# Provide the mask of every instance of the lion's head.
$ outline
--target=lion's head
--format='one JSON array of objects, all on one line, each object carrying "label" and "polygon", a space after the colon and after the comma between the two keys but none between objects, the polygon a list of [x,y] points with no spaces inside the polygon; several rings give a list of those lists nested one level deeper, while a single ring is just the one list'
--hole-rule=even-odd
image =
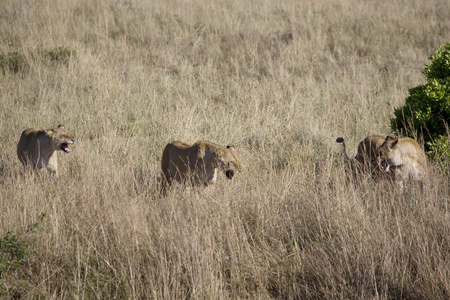
[{"label": "lion's head", "polygon": [[217,149],[218,154],[217,156],[219,164],[219,168],[224,171],[225,174],[228,179],[233,179],[234,175],[240,172],[241,172],[242,168],[240,163],[237,157],[236,156],[233,145],[229,145],[225,148],[221,149]]},{"label": "lion's head", "polygon": [[399,150],[397,146],[399,139],[388,136],[383,143],[379,148],[377,152],[378,152],[379,159],[381,162],[381,167],[385,172],[389,172],[390,168],[393,167],[402,165],[402,155]]},{"label": "lion's head", "polygon": [[70,151],[69,145],[74,143],[75,141],[74,137],[67,131],[64,125],[60,124],[57,128],[45,130],[45,134],[51,139],[54,150],[60,150],[66,153],[69,153]]}]

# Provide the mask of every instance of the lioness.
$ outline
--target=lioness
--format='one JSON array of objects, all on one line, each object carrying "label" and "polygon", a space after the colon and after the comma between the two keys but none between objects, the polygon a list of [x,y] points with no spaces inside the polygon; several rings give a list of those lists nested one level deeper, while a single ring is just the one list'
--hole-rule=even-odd
[{"label": "lioness", "polygon": [[408,137],[400,137],[402,138],[389,139],[387,138],[379,148],[378,151],[381,162],[381,168],[386,172],[393,172],[395,182],[403,189],[403,183],[409,180],[422,183],[426,172],[426,157],[423,149],[415,140]]},{"label": "lioness", "polygon": [[26,166],[30,166],[35,169],[47,168],[51,175],[58,176],[57,155],[57,150],[60,150],[66,153],[70,153],[69,145],[75,142],[74,137],[65,129],[64,125],[59,125],[57,128],[44,130],[39,130],[31,128],[24,130],[21,135],[17,148],[17,154],[19,159],[25,168]]},{"label": "lioness", "polygon": [[162,191],[165,192],[167,188],[171,185],[174,180],[180,182],[188,181],[192,184],[198,186],[202,185],[205,186],[215,182],[217,175],[217,170],[223,171],[228,179],[232,179],[235,175],[241,171],[241,165],[235,154],[234,148],[231,144],[225,147],[206,141],[199,141],[192,145],[179,141],[175,141],[166,145],[163,152],[161,165],[163,178],[162,179]]},{"label": "lioness", "polygon": [[354,158],[350,158],[347,154],[344,139],[340,137],[336,139],[336,142],[342,143],[343,147],[344,157],[347,165],[353,172],[358,173],[368,173],[377,172],[379,168],[379,161],[378,157],[377,150],[384,142],[387,138],[391,139],[393,137],[385,137],[378,135],[373,135],[367,137],[359,143],[358,147],[357,154]]}]

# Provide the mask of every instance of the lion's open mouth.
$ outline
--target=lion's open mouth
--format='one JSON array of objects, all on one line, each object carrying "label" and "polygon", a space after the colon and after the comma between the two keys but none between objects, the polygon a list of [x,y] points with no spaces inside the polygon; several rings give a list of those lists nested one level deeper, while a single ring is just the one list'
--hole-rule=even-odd
[{"label": "lion's open mouth", "polygon": [[68,144],[69,143],[62,143],[61,146],[61,150],[65,152],[65,153],[69,153],[70,151]]},{"label": "lion's open mouth", "polygon": [[225,171],[226,176],[228,179],[232,179],[234,176],[234,171],[230,169]]}]

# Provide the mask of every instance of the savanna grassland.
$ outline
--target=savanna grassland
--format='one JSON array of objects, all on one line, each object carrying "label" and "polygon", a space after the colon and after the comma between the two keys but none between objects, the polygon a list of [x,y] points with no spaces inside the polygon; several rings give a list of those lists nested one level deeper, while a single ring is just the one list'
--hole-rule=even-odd
[{"label": "savanna grassland", "polygon": [[[439,162],[428,163],[428,176],[423,189],[411,187],[401,194],[387,180],[375,181],[365,177],[356,184],[346,179],[341,148],[334,140],[339,136],[345,137],[349,154],[354,155],[359,141],[371,134],[391,135],[389,124],[394,108],[402,106],[410,88],[426,83],[422,71],[437,47],[450,40],[449,0],[418,0],[210,1],[140,0],[118,1],[0,0],[0,298],[32,299],[450,299],[450,183]],[[197,191],[176,185],[165,198],[159,194],[160,159],[165,145],[174,139],[191,143],[202,139],[225,145],[233,143],[244,170],[230,182],[221,174],[215,185]],[[50,181],[47,172],[24,173],[15,151],[22,130],[31,127],[43,129],[55,127],[62,122],[77,139],[69,155],[59,154],[59,178]]]}]

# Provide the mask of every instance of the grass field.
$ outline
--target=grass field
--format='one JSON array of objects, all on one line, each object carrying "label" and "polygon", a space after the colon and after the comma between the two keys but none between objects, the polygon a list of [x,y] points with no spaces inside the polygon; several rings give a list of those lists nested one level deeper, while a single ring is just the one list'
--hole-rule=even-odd
[{"label": "grass field", "polygon": [[[344,136],[350,156],[355,154],[358,143],[369,134],[391,135],[389,124],[394,108],[402,106],[410,88],[426,83],[422,71],[439,44],[444,45],[450,37],[449,0],[385,0],[375,1],[337,0],[165,1],[123,0],[112,1],[1,0],[0,11],[0,297],[30,299],[450,299],[450,181],[438,162],[430,162],[424,190],[412,188],[400,194],[389,182],[366,179],[356,185],[346,180],[341,148],[334,139]],[[203,139],[223,145],[233,144],[244,169],[231,183],[222,174],[215,185],[199,190],[175,186],[166,198],[159,195],[160,158],[165,145],[174,139],[191,143]],[[46,172],[24,175],[15,151],[22,130],[31,127],[45,129],[54,127],[63,122],[77,139],[69,155],[59,155],[59,179],[49,180]]]}]

